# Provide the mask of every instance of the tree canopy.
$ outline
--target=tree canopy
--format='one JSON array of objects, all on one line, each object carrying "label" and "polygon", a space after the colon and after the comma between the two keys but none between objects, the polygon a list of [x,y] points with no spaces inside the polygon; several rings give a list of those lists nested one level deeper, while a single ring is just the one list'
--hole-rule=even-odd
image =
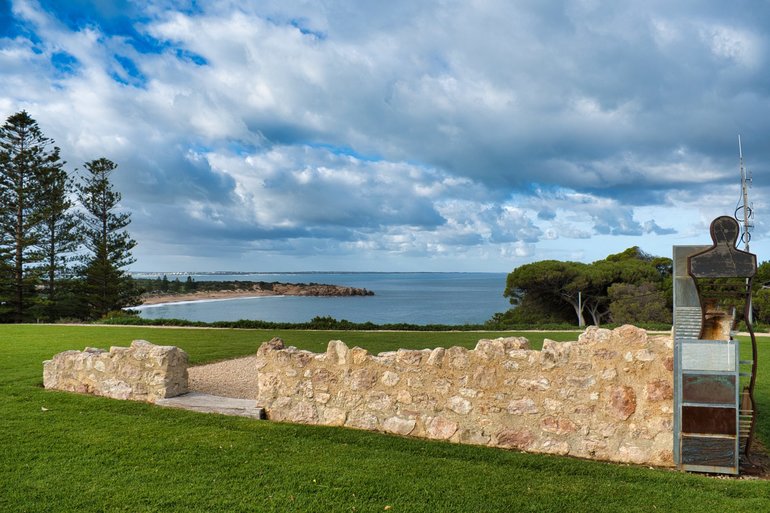
[{"label": "tree canopy", "polygon": [[[665,291],[670,289],[672,266],[672,259],[651,256],[635,246],[590,264],[568,261],[546,260],[520,266],[508,275],[504,294],[516,308],[506,313],[504,317],[512,323],[529,322],[566,322],[584,325],[587,316],[596,325],[622,318],[624,322],[671,322],[670,295],[665,297]],[[661,308],[654,308],[649,304],[656,301],[663,304]]]}]

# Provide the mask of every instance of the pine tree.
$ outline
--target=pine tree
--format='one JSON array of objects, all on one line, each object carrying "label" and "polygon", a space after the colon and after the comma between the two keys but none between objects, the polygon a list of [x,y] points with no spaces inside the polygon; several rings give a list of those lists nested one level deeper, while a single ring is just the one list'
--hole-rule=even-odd
[{"label": "pine tree", "polygon": [[44,287],[46,304],[45,315],[49,320],[55,320],[61,316],[76,314],[64,305],[71,305],[73,298],[65,297],[66,287],[61,290],[58,286],[70,271],[69,266],[81,242],[79,231],[79,220],[72,209],[73,203],[70,196],[73,191],[73,186],[67,173],[60,166],[51,168],[43,175],[40,192],[41,212],[41,223],[38,228],[38,234],[40,249],[44,259],[41,268],[44,278]]},{"label": "pine tree", "polygon": [[53,170],[61,170],[62,164],[57,147],[50,148],[53,141],[45,137],[35,121],[24,110],[9,117],[0,129],[0,295],[5,288],[9,297],[2,306],[11,309],[10,320],[18,323],[32,318],[30,309],[34,304],[39,274],[39,264],[43,257],[39,247],[39,226],[43,218],[43,202],[40,196],[45,175]]},{"label": "pine tree", "polygon": [[8,250],[9,245],[0,241],[0,322],[10,322],[12,310],[11,304],[12,290],[12,268],[10,254]]},{"label": "pine tree", "polygon": [[124,229],[130,222],[130,213],[116,213],[122,194],[113,190],[109,175],[118,167],[112,161],[102,158],[84,164],[88,174],[82,184],[78,186],[79,200],[86,212],[82,219],[85,245],[88,253],[79,274],[84,281],[85,297],[88,304],[90,317],[99,318],[112,311],[139,303],[137,292],[130,277],[123,269],[135,261],[131,255],[131,251],[137,244]]}]

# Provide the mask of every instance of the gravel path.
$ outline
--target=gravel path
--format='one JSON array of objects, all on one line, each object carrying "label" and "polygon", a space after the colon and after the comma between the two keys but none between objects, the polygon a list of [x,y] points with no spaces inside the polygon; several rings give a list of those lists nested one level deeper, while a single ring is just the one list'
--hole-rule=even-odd
[{"label": "gravel path", "polygon": [[257,395],[257,380],[256,355],[204,365],[196,366],[188,368],[188,385],[190,390],[225,397],[247,399],[255,399]]}]

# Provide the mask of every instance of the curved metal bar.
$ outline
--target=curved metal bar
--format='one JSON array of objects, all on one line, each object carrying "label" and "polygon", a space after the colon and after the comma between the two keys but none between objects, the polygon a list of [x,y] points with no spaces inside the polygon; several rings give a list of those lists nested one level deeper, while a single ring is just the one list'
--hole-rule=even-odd
[{"label": "curved metal bar", "polygon": [[754,396],[754,389],[756,380],[758,352],[756,338],[753,327],[751,312],[751,302],[753,278],[747,279],[747,294],[744,311],[744,319],[751,339],[752,349],[752,367],[751,376],[748,389],[748,394],[752,410],[751,422],[744,452],[747,459],[751,462],[750,451],[755,430],[757,411],[756,402]]}]

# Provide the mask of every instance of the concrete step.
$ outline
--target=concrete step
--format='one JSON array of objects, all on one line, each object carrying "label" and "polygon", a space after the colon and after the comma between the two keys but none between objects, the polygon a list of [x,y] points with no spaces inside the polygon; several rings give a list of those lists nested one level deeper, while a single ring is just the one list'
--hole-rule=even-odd
[{"label": "concrete step", "polygon": [[218,396],[197,392],[190,392],[171,398],[159,399],[154,403],[159,406],[183,409],[205,413],[214,413],[226,415],[247,417],[257,419],[265,419],[265,414],[264,409],[257,406],[255,400],[232,398]]}]

